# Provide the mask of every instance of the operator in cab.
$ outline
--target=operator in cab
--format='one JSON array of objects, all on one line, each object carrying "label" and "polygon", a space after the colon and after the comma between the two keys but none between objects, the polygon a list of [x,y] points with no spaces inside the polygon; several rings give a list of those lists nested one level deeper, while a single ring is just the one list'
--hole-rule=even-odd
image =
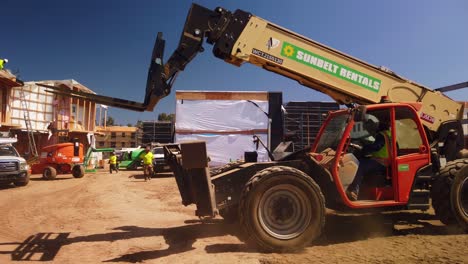
[{"label": "operator in cab", "polygon": [[369,134],[374,136],[375,140],[371,143],[363,146],[361,152],[363,157],[359,161],[359,166],[354,179],[347,189],[346,193],[349,199],[353,201],[358,200],[360,186],[365,176],[370,174],[377,175],[385,175],[388,180],[387,168],[390,164],[389,160],[391,148],[391,136],[390,123],[387,118],[382,118],[379,120],[367,119],[364,124],[365,129],[369,132]]}]

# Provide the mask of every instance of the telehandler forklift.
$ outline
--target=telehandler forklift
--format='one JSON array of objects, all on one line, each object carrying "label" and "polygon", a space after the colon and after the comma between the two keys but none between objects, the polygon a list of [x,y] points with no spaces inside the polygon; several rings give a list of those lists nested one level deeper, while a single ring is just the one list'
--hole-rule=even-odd
[{"label": "telehandler forklift", "polygon": [[[356,212],[399,210],[429,210],[431,200],[437,216],[445,225],[457,223],[463,230],[468,231],[468,156],[464,144],[462,125],[464,106],[441,93],[467,85],[462,83],[435,91],[406,79],[386,68],[374,66],[241,10],[232,12],[220,7],[211,10],[194,3],[188,14],[178,47],[165,64],[163,59],[164,43],[162,33],[158,33],[154,48],[148,75],[145,102],[139,103],[108,97],[66,91],[69,95],[93,98],[96,102],[139,111],[152,110],[159,100],[168,95],[177,76],[198,53],[203,51],[203,40],[213,45],[213,54],[228,63],[239,66],[247,62],[292,79],[307,87],[324,93],[350,108],[330,113],[311,147],[270,162],[245,162],[210,176],[205,142],[187,142],[165,148],[166,156],[175,175],[183,205],[196,204],[198,217],[213,217],[219,214],[226,219],[238,221],[244,232],[247,240],[265,251],[289,251],[304,247],[320,235],[325,224],[325,208]],[[389,156],[386,171],[380,175],[374,173],[364,180],[358,200],[352,201],[346,194],[346,188],[352,181],[359,166],[360,148],[375,139],[368,123],[386,122],[390,125]],[[54,93],[66,93],[56,87],[48,86]]]}]

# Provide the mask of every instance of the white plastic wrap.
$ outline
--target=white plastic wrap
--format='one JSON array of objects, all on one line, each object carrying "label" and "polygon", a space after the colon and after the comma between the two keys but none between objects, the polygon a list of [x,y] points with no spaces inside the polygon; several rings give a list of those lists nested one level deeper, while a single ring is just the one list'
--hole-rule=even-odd
[{"label": "white plastic wrap", "polygon": [[[177,100],[176,107],[175,140],[178,143],[195,140],[202,140],[206,142],[208,154],[211,160],[210,166],[220,166],[232,161],[240,159],[244,159],[244,152],[256,150],[253,141],[253,134],[245,133],[248,131],[257,130],[256,134],[266,145],[268,141],[267,135],[268,125],[268,118],[266,114],[269,110],[267,101],[247,100]],[[268,155],[265,149],[260,145],[258,151],[258,161],[268,161]]]},{"label": "white plastic wrap", "polygon": [[[176,134],[175,140],[177,144],[185,141],[202,140],[206,142],[208,155],[211,159],[210,166],[220,166],[230,162],[231,161],[235,161],[239,159],[244,159],[244,152],[249,151],[255,151],[256,147],[253,141],[253,135],[237,134]],[[258,156],[258,161],[268,161],[269,159],[266,150],[259,143]],[[256,134],[266,145],[267,141],[267,134]]]},{"label": "white plastic wrap", "polygon": [[176,109],[176,122],[175,127],[176,131],[217,131],[221,132],[230,131],[245,131],[261,129],[268,129],[268,118],[265,113],[268,113],[268,101],[228,100],[177,100]]}]

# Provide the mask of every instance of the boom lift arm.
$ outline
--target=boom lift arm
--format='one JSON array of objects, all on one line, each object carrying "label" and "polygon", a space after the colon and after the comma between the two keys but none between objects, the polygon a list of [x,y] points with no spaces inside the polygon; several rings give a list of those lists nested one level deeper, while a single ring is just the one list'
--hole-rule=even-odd
[{"label": "boom lift arm", "polygon": [[228,63],[238,66],[247,62],[298,81],[300,84],[329,95],[340,104],[349,104],[353,103],[364,104],[379,103],[384,95],[392,102],[420,102],[422,106],[419,112],[424,124],[431,132],[436,133],[443,122],[461,120],[463,115],[463,105],[454,101],[443,94],[406,79],[383,67],[377,67],[319,43],[241,10],[232,13],[220,7],[211,10],[193,3],[188,15],[178,47],[166,63],[162,64],[163,59],[164,41],[160,32],[154,48],[148,77],[146,102],[152,110],[159,100],[168,95],[177,76],[196,55],[204,50],[202,46],[204,38],[213,46],[214,55]]},{"label": "boom lift arm", "polygon": [[233,13],[220,7],[211,10],[193,3],[187,17],[178,47],[165,64],[163,58],[165,42],[159,31],[153,50],[148,75],[144,103],[105,96],[40,84],[48,88],[50,92],[81,98],[87,98],[99,103],[136,111],[152,111],[158,102],[169,94],[176,77],[196,55],[204,50],[203,45],[204,39],[213,46],[214,55],[228,63],[238,66],[247,62],[292,79],[307,87],[325,93],[341,104],[368,104],[379,103],[384,96],[392,102],[406,102],[419,103],[419,112],[421,119],[433,138],[432,143],[442,139],[440,135],[455,127],[461,129],[460,121],[463,117],[463,104],[455,102],[440,92],[467,86],[462,83],[439,91],[430,89],[402,77],[383,67],[377,67],[319,43],[241,10],[237,10]]}]

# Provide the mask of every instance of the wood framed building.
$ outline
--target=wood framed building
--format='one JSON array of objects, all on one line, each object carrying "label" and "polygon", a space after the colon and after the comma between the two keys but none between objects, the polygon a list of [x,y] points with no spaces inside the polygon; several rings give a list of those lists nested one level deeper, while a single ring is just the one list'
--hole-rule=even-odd
[{"label": "wood framed building", "polygon": [[12,91],[13,87],[21,86],[21,82],[17,80],[15,76],[5,70],[0,70],[0,131],[9,133],[10,128],[19,127],[21,126],[16,125],[11,122],[11,113],[10,104]]},{"label": "wood framed building", "polygon": [[95,93],[88,88],[74,80],[64,80],[60,81],[54,80],[47,81],[27,82],[23,85],[15,80],[13,76],[6,76],[7,71],[0,71],[1,86],[0,95],[2,106],[0,113],[1,123],[0,131],[10,132],[9,134],[18,138],[18,142],[16,145],[18,152],[22,155],[28,154],[29,146],[28,130],[25,121],[29,115],[30,125],[30,129],[33,133],[38,152],[45,146],[69,141],[76,138],[79,142],[84,144],[86,149],[89,146],[90,140],[94,135],[95,125],[96,107],[95,103],[89,100],[73,98],[60,94],[52,93],[46,88],[37,85],[38,83],[56,86],[73,90],[84,91],[90,93]]},{"label": "wood framed building", "polygon": [[104,127],[96,127],[96,148],[114,148],[118,149],[123,148],[136,147],[140,146],[141,142],[139,134],[139,130],[137,127],[119,126],[108,126]]}]

